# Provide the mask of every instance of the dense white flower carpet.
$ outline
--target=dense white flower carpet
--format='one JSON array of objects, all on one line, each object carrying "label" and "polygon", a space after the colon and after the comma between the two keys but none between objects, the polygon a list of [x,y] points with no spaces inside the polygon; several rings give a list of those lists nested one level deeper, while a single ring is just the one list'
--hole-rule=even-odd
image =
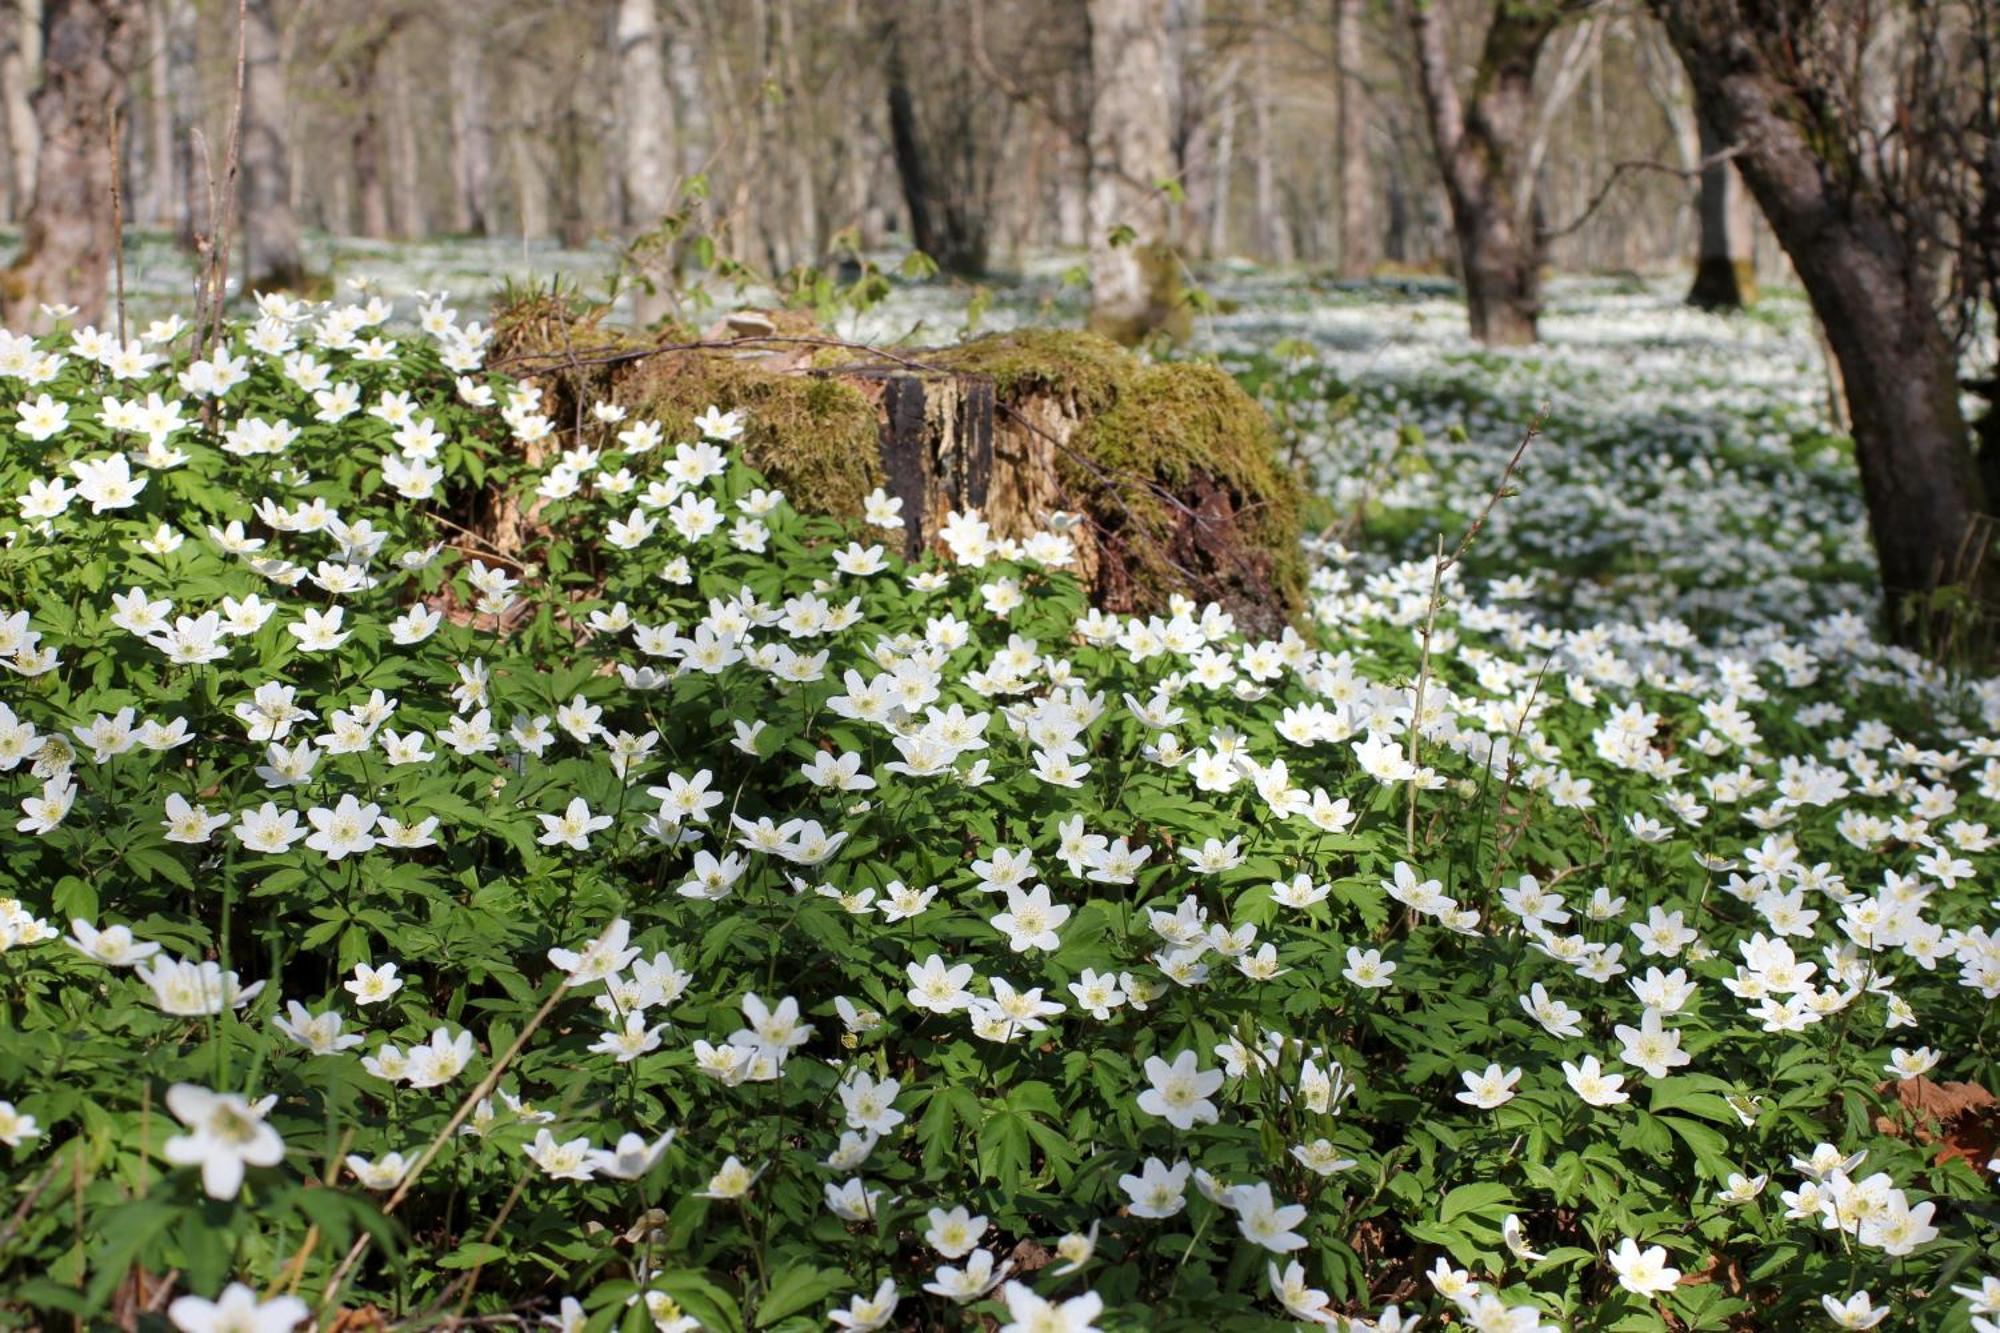
[{"label": "dense white flower carpet", "polygon": [[[126,340],[89,328],[1,344],[0,773],[15,813],[0,840],[0,1304],[22,1321],[160,1315],[187,1331],[509,1317],[570,1328],[1477,1329],[1996,1328],[2000,1240],[1993,1181],[2000,685],[1877,642],[1853,485],[1794,330],[1745,325],[1722,354],[1643,304],[1650,341],[1529,360],[1342,345],[1334,330],[1222,322],[1327,498],[1303,621],[1274,641],[1247,641],[1215,606],[1115,617],[1084,604],[1061,526],[1014,541],[965,512],[919,565],[901,562],[896,502],[876,496],[861,528],[799,515],[731,452],[741,420],[715,410],[689,440],[606,403],[554,420],[537,391],[481,369],[489,334],[439,297],[308,306],[273,298],[213,346],[173,319]],[[1512,442],[1539,415],[1542,433],[1464,561],[1437,566],[1497,485]],[[509,496],[528,512],[527,548],[498,551],[483,516]]]}]

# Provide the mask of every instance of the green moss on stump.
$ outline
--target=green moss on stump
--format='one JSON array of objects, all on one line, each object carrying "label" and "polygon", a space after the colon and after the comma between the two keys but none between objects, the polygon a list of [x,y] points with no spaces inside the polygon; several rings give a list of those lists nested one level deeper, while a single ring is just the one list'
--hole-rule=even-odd
[{"label": "green moss on stump", "polygon": [[641,361],[619,389],[618,399],[636,413],[656,418],[670,440],[694,438],[693,419],[712,405],[745,413],[745,430],[740,442],[744,460],[764,474],[800,511],[853,519],[861,517],[866,496],[883,483],[877,416],[872,402],[855,387],[821,375],[781,374],[720,353],[668,353]]},{"label": "green moss on stump", "polygon": [[[1051,402],[1072,427],[1054,465],[1064,505],[1087,514],[1097,549],[1093,598],[1113,611],[1162,611],[1173,593],[1224,603],[1249,633],[1273,634],[1299,611],[1303,590],[1300,486],[1278,457],[1270,420],[1233,378],[1215,366],[1188,362],[1148,363],[1096,333],[1029,328],[913,355],[929,367],[992,378],[1003,430],[1018,429],[1008,410]],[[745,413],[742,455],[804,512],[858,519],[866,494],[885,483],[876,400],[857,383],[814,361],[815,374],[780,369],[720,351],[672,351],[605,366],[541,367],[571,351],[581,358],[657,346],[663,342],[602,329],[600,310],[581,313],[560,297],[542,296],[508,306],[495,318],[499,360],[526,355],[554,396],[550,408],[559,423],[576,418],[577,406],[607,398],[661,423],[669,440],[692,438],[694,417],[712,406]]]},{"label": "green moss on stump", "polygon": [[1296,614],[1302,598],[1305,571],[1300,551],[1302,490],[1280,459],[1268,416],[1231,376],[1213,365],[1186,362],[1146,363],[1098,334],[1055,330],[1023,330],[979,339],[927,358],[952,369],[990,375],[1002,405],[1044,396],[1066,401],[1079,425],[1056,463],[1063,488],[1093,520],[1113,567],[1099,571],[1098,600],[1137,610],[1158,610],[1174,592],[1228,603],[1255,633],[1273,629]]}]

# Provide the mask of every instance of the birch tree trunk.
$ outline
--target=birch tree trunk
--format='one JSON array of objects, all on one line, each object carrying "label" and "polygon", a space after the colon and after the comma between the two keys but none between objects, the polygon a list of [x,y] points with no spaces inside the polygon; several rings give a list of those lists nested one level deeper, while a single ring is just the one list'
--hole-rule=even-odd
[{"label": "birch tree trunk", "polygon": [[1709,161],[1728,147],[1705,116],[1697,115],[1700,170],[1697,208],[1698,224],[1698,249],[1695,275],[1687,300],[1690,305],[1709,310],[1739,310],[1756,299],[1752,205],[1731,161]]},{"label": "birch tree trunk", "polygon": [[294,210],[287,79],[273,0],[248,0],[245,12],[245,87],[240,158],[242,227],[246,252],[245,283],[251,289],[296,288],[304,277],[299,226]]},{"label": "birch tree trunk", "polygon": [[24,217],[33,200],[40,147],[40,134],[31,95],[41,76],[43,16],[41,0],[0,0],[0,80],[0,95],[8,142],[9,189],[12,201],[11,216],[17,220]]},{"label": "birch tree trunk", "polygon": [[33,100],[41,143],[35,189],[18,256],[0,276],[0,323],[21,330],[43,322],[38,308],[45,302],[75,305],[79,323],[99,323],[105,316],[110,265],[119,239],[113,226],[110,199],[117,171],[111,143],[111,120],[127,99],[129,76],[144,24],[142,0],[50,0],[43,81]]},{"label": "birch tree trunk", "polygon": [[620,142],[620,168],[623,185],[623,222],[628,229],[653,228],[671,208],[675,162],[672,118],[656,0],[619,0],[615,30],[621,129]]},{"label": "birch tree trunk", "polygon": [[1335,139],[1338,222],[1338,262],[1340,275],[1349,278],[1365,277],[1374,266],[1379,250],[1374,232],[1373,189],[1370,170],[1365,93],[1360,74],[1363,60],[1362,23],[1364,0],[1335,0],[1336,114]]},{"label": "birch tree trunk", "polygon": [[1171,178],[1174,164],[1169,137],[1171,110],[1165,74],[1165,0],[1088,0],[1092,86],[1089,119],[1089,261],[1092,329],[1131,346],[1158,332],[1178,340],[1189,332],[1190,313],[1180,298],[1179,259],[1172,242],[1170,208],[1161,184]]}]

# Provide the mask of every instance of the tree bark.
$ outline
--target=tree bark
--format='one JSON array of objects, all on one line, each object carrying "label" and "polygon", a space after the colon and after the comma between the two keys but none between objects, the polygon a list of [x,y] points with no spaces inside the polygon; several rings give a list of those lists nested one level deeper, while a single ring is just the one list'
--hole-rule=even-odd
[{"label": "tree bark", "polygon": [[422,187],[421,160],[408,64],[410,57],[407,41],[392,41],[386,51],[390,118],[389,153],[393,226],[397,237],[418,238],[427,234],[425,199]]},{"label": "tree bark", "polygon": [[471,235],[487,235],[491,226],[492,137],[483,44],[471,22],[455,21],[448,37],[450,109],[449,121],[453,199],[452,224],[455,231]]},{"label": "tree bark", "polygon": [[665,73],[661,31],[655,0],[619,0],[615,32],[621,129],[620,165],[623,188],[623,223],[629,230],[655,227],[671,208],[675,163],[672,151],[673,129]]},{"label": "tree bark", "polygon": [[1335,138],[1338,218],[1338,260],[1340,276],[1352,279],[1366,277],[1380,254],[1373,228],[1373,200],[1364,99],[1366,95],[1360,73],[1363,58],[1362,23],[1364,0],[1335,0],[1336,114]]},{"label": "tree bark", "polygon": [[111,121],[127,100],[128,80],[144,24],[142,0],[52,0],[48,8],[43,83],[33,99],[41,142],[35,189],[18,256],[0,276],[0,322],[19,330],[41,322],[40,304],[56,301],[77,306],[79,322],[96,323],[104,319],[111,261],[120,239],[114,230],[110,201],[118,167],[112,153]]},{"label": "tree bark", "polygon": [[205,183],[197,180],[198,168],[189,131],[200,123],[202,94],[196,7],[192,0],[167,0],[167,30],[169,83],[175,138],[175,164],[179,195],[176,207],[176,241],[184,250],[193,248],[197,209],[205,204]]},{"label": "tree bark", "polygon": [[1520,345],[1535,342],[1541,301],[1541,247],[1532,216],[1533,181],[1521,176],[1531,130],[1535,70],[1542,50],[1564,16],[1561,4],[1519,4],[1501,0],[1487,29],[1469,97],[1461,100],[1435,0],[1410,0],[1409,17],[1415,41],[1418,81],[1448,198],[1474,339],[1493,345]]},{"label": "tree bark", "polygon": [[[976,191],[973,164],[981,147],[975,136],[977,126],[969,100],[956,93],[937,107],[921,94],[912,48],[921,39],[910,31],[906,15],[891,6],[884,23],[884,74],[891,149],[909,218],[912,243],[948,273],[968,277],[982,277],[988,268],[991,241],[985,197]],[[957,163],[962,170],[953,172],[946,163]]]},{"label": "tree bark", "polygon": [[0,0],[0,59],[0,109],[4,114],[8,145],[8,181],[12,202],[10,216],[16,219],[24,217],[33,200],[40,147],[40,134],[31,95],[41,75],[43,16],[41,0]]},{"label": "tree bark", "polygon": [[171,22],[168,0],[150,0],[147,10],[146,184],[138,215],[154,228],[172,225],[178,181],[176,146],[177,136],[173,105],[170,42]]},{"label": "tree bark", "polygon": [[1294,258],[1292,239],[1277,194],[1277,150],[1274,131],[1273,92],[1269,55],[1270,42],[1268,0],[1257,0],[1253,10],[1253,49],[1250,93],[1255,162],[1254,186],[1257,212],[1259,249],[1266,262],[1283,264]]},{"label": "tree bark", "polygon": [[1709,310],[1740,310],[1755,300],[1756,286],[1753,242],[1748,198],[1731,161],[1710,161],[1728,145],[1711,127],[1708,116],[1696,115],[1701,165],[1697,207],[1699,240],[1695,275],[1687,300],[1690,305]]},{"label": "tree bark", "polygon": [[1915,256],[1879,190],[1846,153],[1838,100],[1812,84],[1786,77],[1797,68],[1789,53],[1795,17],[1769,3],[1738,0],[1650,0],[1681,57],[1700,104],[1719,138],[1743,147],[1735,162],[1799,276],[1835,354],[1844,384],[1869,524],[1881,570],[1888,632],[1901,643],[1930,644],[1938,620],[1910,602],[1946,585],[1991,581],[1983,572],[1986,505],[1959,402],[1955,356],[1932,304],[1934,277]]},{"label": "tree bark", "polygon": [[1129,346],[1160,333],[1177,341],[1188,334],[1191,314],[1181,298],[1179,262],[1171,234],[1171,213],[1162,184],[1174,175],[1169,135],[1171,113],[1165,76],[1165,0],[1089,0],[1091,91],[1089,122],[1089,267],[1091,282],[1090,328]]},{"label": "tree bark", "polygon": [[354,180],[355,232],[370,239],[386,239],[390,233],[390,209],[386,171],[387,152],[380,108],[380,63],[390,35],[387,27],[362,37],[338,79],[355,117],[350,139],[350,164]]},{"label": "tree bark", "polygon": [[248,0],[245,11],[245,86],[240,157],[242,226],[246,253],[245,284],[250,289],[298,288],[304,278],[299,225],[293,207],[288,91],[278,24],[272,0]]}]

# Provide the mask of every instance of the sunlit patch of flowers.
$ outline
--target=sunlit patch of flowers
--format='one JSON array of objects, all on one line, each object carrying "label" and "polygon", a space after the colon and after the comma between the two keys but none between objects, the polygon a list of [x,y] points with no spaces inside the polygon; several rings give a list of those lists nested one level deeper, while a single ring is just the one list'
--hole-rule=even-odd
[{"label": "sunlit patch of flowers", "polygon": [[[1086,607],[1060,530],[1011,538],[960,512],[922,562],[901,561],[898,502],[878,494],[861,526],[803,517],[732,453],[742,419],[714,410],[682,441],[613,404],[560,405],[483,367],[486,331],[421,294],[417,333],[390,332],[387,301],[312,307],[274,297],[211,349],[171,320],[130,341],[85,329],[0,345],[1,482],[14,503],[0,548],[0,773],[13,814],[0,859],[0,1115],[10,1302],[50,1319],[106,1311],[123,1290],[155,1293],[181,1329],[288,1328],[312,1311],[371,1304],[415,1320],[527,1310],[554,1326],[1128,1329],[1266,1319],[1348,1329],[1931,1325],[2000,1316],[1991,1165],[1920,1108],[1948,1080],[1993,1085],[2000,688],[1952,684],[1837,611],[1713,639],[1668,616],[1583,622],[1531,599],[1532,569],[1479,578],[1313,540],[1310,613],[1275,641],[1247,642],[1220,608],[1181,601],[1141,618]],[[481,518],[502,495],[526,512],[526,547],[498,550]]]}]

